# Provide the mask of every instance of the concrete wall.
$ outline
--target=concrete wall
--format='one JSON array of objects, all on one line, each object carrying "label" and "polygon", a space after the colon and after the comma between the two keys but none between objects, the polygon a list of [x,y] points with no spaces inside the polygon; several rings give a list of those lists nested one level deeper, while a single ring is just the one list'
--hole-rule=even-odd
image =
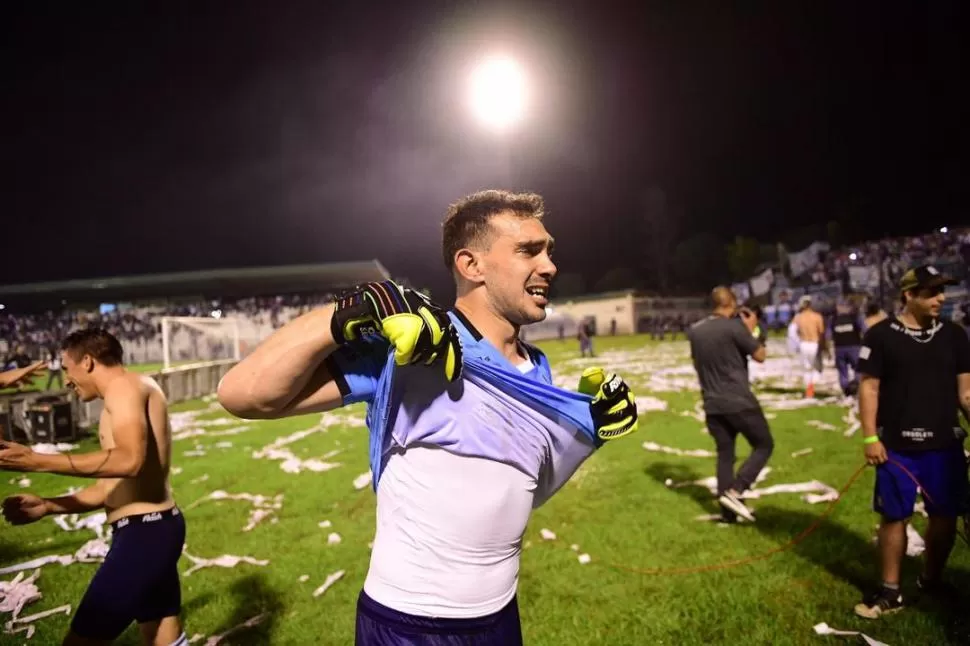
[{"label": "concrete wall", "polygon": [[591,319],[594,324],[596,334],[601,336],[610,335],[611,321],[616,320],[616,334],[632,334],[635,329],[635,316],[633,291],[624,293],[613,293],[596,296],[591,296],[553,303],[551,307],[553,316],[561,316],[572,321],[572,336],[575,336],[576,326],[582,320]]}]

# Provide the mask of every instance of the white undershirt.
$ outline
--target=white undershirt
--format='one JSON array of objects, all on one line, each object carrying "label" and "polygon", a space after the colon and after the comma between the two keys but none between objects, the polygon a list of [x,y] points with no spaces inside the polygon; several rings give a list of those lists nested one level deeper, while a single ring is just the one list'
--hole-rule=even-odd
[{"label": "white undershirt", "polygon": [[[522,539],[532,509],[537,483],[532,477],[509,465],[487,459],[459,456],[435,446],[417,444],[391,452],[377,490],[377,525],[370,566],[364,585],[365,594],[384,606],[412,615],[447,618],[473,618],[495,613],[509,603],[516,594]],[[529,361],[517,367],[524,373],[534,368]],[[477,387],[465,381],[465,389]]]}]

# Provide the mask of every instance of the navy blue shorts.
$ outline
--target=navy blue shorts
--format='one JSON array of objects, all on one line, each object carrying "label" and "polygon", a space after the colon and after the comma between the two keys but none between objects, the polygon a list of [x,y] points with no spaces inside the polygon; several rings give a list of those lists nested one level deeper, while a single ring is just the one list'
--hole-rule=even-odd
[{"label": "navy blue shorts", "polygon": [[72,620],[71,630],[76,636],[97,640],[113,640],[120,636],[133,621],[141,623],[178,615],[181,609],[181,592],[177,564],[182,552],[186,533],[184,517],[176,506],[170,510],[126,517],[112,523],[112,537],[111,546],[104,562],[94,576]]},{"label": "navy blue shorts", "polygon": [[[888,457],[904,466],[925,489],[923,497],[927,513],[932,516],[957,517],[967,513],[968,483],[967,462],[961,445],[950,449],[915,452],[899,452],[887,449]],[[890,521],[902,520],[912,515],[917,495],[917,486],[909,476],[892,461],[877,467],[873,505],[874,510]]]},{"label": "navy blue shorts", "polygon": [[505,607],[493,614],[474,619],[434,618],[410,615],[393,610],[371,599],[364,591],[358,597],[355,646],[522,646],[521,624],[516,598],[512,599]]}]

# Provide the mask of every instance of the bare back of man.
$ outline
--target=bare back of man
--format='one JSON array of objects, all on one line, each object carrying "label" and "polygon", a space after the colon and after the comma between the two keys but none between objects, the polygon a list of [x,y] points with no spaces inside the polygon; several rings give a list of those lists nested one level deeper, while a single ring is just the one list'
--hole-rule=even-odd
[{"label": "bare back of man", "polygon": [[796,315],[794,319],[797,328],[800,341],[814,343],[819,343],[824,334],[824,322],[821,314],[809,308],[807,308]]},{"label": "bare back of man", "polygon": [[158,384],[150,377],[128,372],[111,386],[105,394],[105,407],[100,417],[99,436],[102,449],[115,449],[111,402],[118,397],[137,397],[139,406],[143,409],[147,428],[147,443],[144,463],[140,472],[134,478],[101,478],[105,493],[105,510],[110,524],[124,517],[168,510],[175,506],[168,478],[171,464],[171,429],[169,421],[167,399]]},{"label": "bare back of man", "polygon": [[799,352],[805,377],[805,393],[807,397],[814,397],[814,385],[820,377],[820,353],[821,345],[824,340],[824,321],[820,313],[814,310],[806,303],[794,318],[793,322],[797,330],[799,341]]}]

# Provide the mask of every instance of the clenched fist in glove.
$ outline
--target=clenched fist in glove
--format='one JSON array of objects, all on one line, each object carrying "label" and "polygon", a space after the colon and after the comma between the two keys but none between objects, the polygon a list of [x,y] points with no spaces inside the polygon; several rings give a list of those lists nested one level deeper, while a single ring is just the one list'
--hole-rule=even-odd
[{"label": "clenched fist in glove", "polygon": [[331,325],[331,330],[334,340],[341,345],[358,341],[368,336],[381,335],[394,346],[396,365],[432,364],[439,363],[444,367],[446,378],[453,383],[461,377],[462,357],[460,341],[447,312],[416,291],[402,287],[391,281],[367,283],[337,299]]},{"label": "clenched fist in glove", "polygon": [[607,375],[602,368],[591,367],[583,370],[578,391],[594,397],[590,405],[592,418],[600,440],[611,440],[624,436],[635,431],[638,426],[638,415],[634,395],[622,378],[614,374]]}]

